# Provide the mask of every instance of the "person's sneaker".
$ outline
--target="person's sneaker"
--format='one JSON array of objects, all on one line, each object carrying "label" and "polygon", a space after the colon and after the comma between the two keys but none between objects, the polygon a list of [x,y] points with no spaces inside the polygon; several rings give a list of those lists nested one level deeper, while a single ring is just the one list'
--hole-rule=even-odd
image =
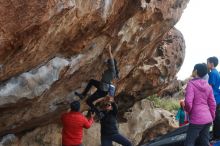
[{"label": "person's sneaker", "polygon": [[82,100],[84,97],[81,93],[75,92],[75,96],[76,95]]}]

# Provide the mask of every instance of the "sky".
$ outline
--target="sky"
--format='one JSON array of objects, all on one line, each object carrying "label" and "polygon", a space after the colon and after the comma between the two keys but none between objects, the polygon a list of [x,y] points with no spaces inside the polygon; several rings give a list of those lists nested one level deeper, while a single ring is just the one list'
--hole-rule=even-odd
[{"label": "sky", "polygon": [[194,65],[198,63],[206,63],[207,58],[212,56],[216,56],[219,60],[219,64],[217,68],[220,72],[220,0],[190,0],[179,21],[176,25],[175,27],[182,32],[186,45],[185,54],[185,58],[182,66],[180,70],[177,75],[178,79],[184,80],[185,79],[191,75]]}]

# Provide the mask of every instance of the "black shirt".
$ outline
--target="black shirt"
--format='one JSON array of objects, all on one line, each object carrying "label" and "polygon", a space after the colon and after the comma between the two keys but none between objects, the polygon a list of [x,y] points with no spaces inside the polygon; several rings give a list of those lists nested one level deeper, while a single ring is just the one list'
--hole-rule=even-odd
[{"label": "black shirt", "polygon": [[101,119],[100,124],[101,122],[101,135],[104,136],[108,136],[116,134],[118,134],[118,128],[117,117],[118,109],[116,104],[114,103],[112,103],[112,108],[114,108],[110,111],[101,111],[104,115],[105,116]]}]

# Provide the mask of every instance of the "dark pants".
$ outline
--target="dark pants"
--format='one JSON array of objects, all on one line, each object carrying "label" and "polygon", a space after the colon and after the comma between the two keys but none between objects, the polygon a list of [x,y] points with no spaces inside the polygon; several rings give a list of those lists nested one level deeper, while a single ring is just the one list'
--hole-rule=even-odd
[{"label": "dark pants", "polygon": [[132,143],[126,138],[120,134],[115,134],[111,136],[102,136],[101,139],[101,146],[112,146],[112,141],[113,141],[117,143],[122,145],[123,146],[132,146]]},{"label": "dark pants", "polygon": [[98,89],[100,88],[100,81],[99,81],[92,79],[90,80],[89,81],[86,87],[82,93],[83,96],[86,96],[89,91],[93,85],[95,87]]},{"label": "dark pants", "polygon": [[215,119],[213,123],[213,139],[220,139],[220,104],[218,104],[216,110],[216,115]]},{"label": "dark pants", "polygon": [[94,101],[102,97],[104,97],[109,93],[105,91],[102,91],[100,88],[100,82],[96,80],[92,79],[91,79],[87,85],[87,86],[83,92],[82,95],[85,96],[86,96],[86,95],[93,85],[94,86],[97,88],[97,89],[95,93],[94,92],[91,96],[90,95],[86,101],[88,105],[89,105],[92,110],[94,110],[94,111],[98,116],[99,112],[98,110],[93,103]]},{"label": "dark pants", "polygon": [[187,133],[185,144],[185,146],[195,146],[196,139],[199,138],[200,144],[199,146],[210,146],[209,140],[210,136],[209,135],[209,131],[211,124],[211,123],[203,125],[189,124],[189,127]]}]

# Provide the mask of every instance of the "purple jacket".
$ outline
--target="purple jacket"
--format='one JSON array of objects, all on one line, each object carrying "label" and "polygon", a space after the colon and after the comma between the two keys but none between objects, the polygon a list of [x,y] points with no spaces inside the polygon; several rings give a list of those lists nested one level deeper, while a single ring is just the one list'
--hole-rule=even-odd
[{"label": "purple jacket", "polygon": [[207,124],[213,121],[215,117],[216,104],[211,86],[209,85],[207,81],[204,80],[199,78],[196,78],[189,81],[186,88],[185,103],[185,110],[188,112],[189,116],[189,122],[193,124]]}]

